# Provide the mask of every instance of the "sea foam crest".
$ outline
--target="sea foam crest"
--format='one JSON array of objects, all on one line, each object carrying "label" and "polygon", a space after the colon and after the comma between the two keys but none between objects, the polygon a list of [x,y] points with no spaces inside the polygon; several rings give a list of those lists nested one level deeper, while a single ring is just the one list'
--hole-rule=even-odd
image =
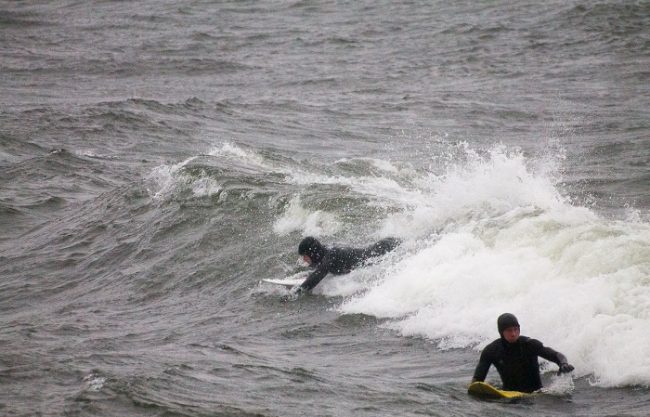
[{"label": "sea foam crest", "polygon": [[194,156],[180,163],[172,165],[162,165],[155,168],[147,175],[146,180],[147,190],[154,199],[159,199],[173,191],[177,184],[180,170],[194,159]]},{"label": "sea foam crest", "polygon": [[425,237],[450,224],[462,224],[472,219],[495,217],[509,213],[514,210],[557,207],[564,205],[564,199],[558,192],[548,177],[531,172],[527,166],[525,157],[518,151],[509,151],[502,146],[495,146],[485,156],[481,156],[470,149],[466,149],[466,162],[462,164],[449,165],[442,176],[429,173],[413,178],[413,188],[408,190],[408,198],[402,201],[408,208],[388,218],[384,224],[382,234],[397,234],[405,236]]},{"label": "sea foam crest", "polygon": [[281,236],[287,235],[292,232],[299,231],[304,235],[322,236],[334,234],[340,229],[341,225],[336,216],[336,215],[321,210],[311,211],[304,208],[301,203],[300,197],[296,196],[289,201],[283,215],[275,221],[273,226],[274,232]]},{"label": "sea foam crest", "polygon": [[210,150],[205,154],[192,156],[176,164],[162,165],[153,169],[146,178],[147,190],[154,199],[162,199],[179,191],[188,190],[196,197],[208,197],[220,192],[222,188],[219,183],[206,172],[202,171],[197,175],[188,173],[185,168],[202,156],[213,156],[242,161],[249,165],[266,167],[263,158],[253,152],[247,151],[229,142],[226,142]]},{"label": "sea foam crest", "polygon": [[209,151],[208,154],[212,156],[218,156],[242,161],[249,165],[267,168],[272,168],[265,160],[262,156],[251,150],[246,150],[231,142],[225,142]]},{"label": "sea foam crest", "polygon": [[187,173],[184,168],[198,157],[196,155],[176,164],[159,166],[152,170],[146,179],[147,190],[154,199],[163,199],[179,191],[188,190],[196,197],[203,197],[210,196],[219,192],[222,189],[218,182],[203,170],[199,175]]}]

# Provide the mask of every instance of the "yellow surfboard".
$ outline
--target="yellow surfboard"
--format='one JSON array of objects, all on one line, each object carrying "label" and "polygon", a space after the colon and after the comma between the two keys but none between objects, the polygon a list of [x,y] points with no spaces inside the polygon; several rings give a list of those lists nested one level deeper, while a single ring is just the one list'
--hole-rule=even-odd
[{"label": "yellow surfboard", "polygon": [[468,394],[486,398],[494,398],[513,399],[525,397],[531,395],[524,392],[516,391],[512,391],[500,390],[493,386],[488,383],[476,381],[470,384],[468,388]]}]

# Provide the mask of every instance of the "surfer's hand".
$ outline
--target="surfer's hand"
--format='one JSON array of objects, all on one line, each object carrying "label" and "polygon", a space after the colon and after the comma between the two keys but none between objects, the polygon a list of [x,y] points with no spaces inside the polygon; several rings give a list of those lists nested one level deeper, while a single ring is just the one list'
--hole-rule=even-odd
[{"label": "surfer's hand", "polygon": [[569,373],[573,371],[574,369],[575,368],[571,365],[567,363],[562,363],[560,365],[558,374],[567,373]]},{"label": "surfer's hand", "polygon": [[297,296],[303,293],[304,289],[299,285],[297,285],[292,288],[291,287],[290,294],[296,296]]},{"label": "surfer's hand", "polygon": [[304,292],[304,289],[299,285],[297,285],[288,290],[288,293],[281,297],[284,302],[294,301],[297,300],[300,295]]}]

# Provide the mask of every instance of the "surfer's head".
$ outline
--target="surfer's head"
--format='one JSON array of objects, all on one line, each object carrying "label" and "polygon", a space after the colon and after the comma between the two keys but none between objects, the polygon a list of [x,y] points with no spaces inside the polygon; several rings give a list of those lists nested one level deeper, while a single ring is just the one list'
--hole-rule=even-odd
[{"label": "surfer's head", "polygon": [[520,326],[516,316],[510,313],[504,313],[498,317],[497,322],[498,330],[501,337],[503,339],[510,343],[513,343],[517,341],[520,335]]},{"label": "surfer's head", "polygon": [[299,243],[298,253],[303,256],[303,259],[307,262],[311,264],[316,264],[320,263],[324,255],[324,249],[320,242],[316,239],[312,237],[306,237]]}]

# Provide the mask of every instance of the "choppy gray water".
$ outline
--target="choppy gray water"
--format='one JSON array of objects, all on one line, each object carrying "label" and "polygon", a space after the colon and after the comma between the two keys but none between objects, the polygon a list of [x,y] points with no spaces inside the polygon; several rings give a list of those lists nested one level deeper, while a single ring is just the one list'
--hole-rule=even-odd
[{"label": "choppy gray water", "polygon": [[[650,3],[643,1],[458,2],[186,1],[0,2],[0,414],[7,416],[449,416],[650,415],[650,54]],[[496,336],[496,316],[507,310],[519,315],[523,332],[565,353],[576,367],[573,379],[543,375],[549,393],[515,404],[479,401],[464,392],[483,345]],[[296,245],[304,235],[316,235],[329,244],[364,245],[384,236],[399,236],[405,243],[384,259],[345,276],[326,278],[313,294],[287,301],[285,291],[259,283],[261,278],[298,275]]]}]

